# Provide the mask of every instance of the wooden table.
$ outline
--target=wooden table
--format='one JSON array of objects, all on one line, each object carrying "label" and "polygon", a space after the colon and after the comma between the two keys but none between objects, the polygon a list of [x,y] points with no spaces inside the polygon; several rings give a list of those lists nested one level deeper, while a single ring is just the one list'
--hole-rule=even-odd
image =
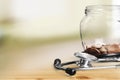
[{"label": "wooden table", "polygon": [[[55,58],[60,58],[63,62],[66,61],[74,60],[79,59],[73,56],[74,52],[80,51],[81,47],[80,45],[80,41],[78,40],[73,40],[75,41],[62,42],[57,44],[53,44],[32,48],[30,48],[20,52],[21,54],[18,55],[18,54],[14,57],[9,66],[8,70],[4,73],[1,72],[0,76],[0,80],[120,80],[120,70],[119,68],[115,69],[104,69],[96,70],[82,71],[78,71],[76,75],[74,76],[70,76],[66,75],[64,71],[56,70],[53,67],[53,63]],[[105,63],[104,63],[101,65],[105,65]],[[113,64],[112,62],[111,64]]]},{"label": "wooden table", "polygon": [[24,75],[10,76],[6,76],[1,78],[1,80],[120,80],[120,71],[119,71],[120,69],[108,69],[96,70],[86,71],[82,71],[76,72],[78,73],[74,76],[68,76],[62,71],[57,71],[53,69],[50,70],[49,68],[49,71],[45,70],[47,71],[42,71],[38,74],[34,75]]}]

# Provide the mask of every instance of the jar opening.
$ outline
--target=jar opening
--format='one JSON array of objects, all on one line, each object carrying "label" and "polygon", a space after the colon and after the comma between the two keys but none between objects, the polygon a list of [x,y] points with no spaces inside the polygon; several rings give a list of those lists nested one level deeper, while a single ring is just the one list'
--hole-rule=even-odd
[{"label": "jar opening", "polygon": [[86,14],[90,12],[98,12],[105,11],[103,12],[107,11],[111,11],[111,12],[116,10],[120,10],[120,5],[89,5],[86,7],[85,14]]},{"label": "jar opening", "polygon": [[85,8],[88,9],[120,9],[120,5],[89,5]]}]

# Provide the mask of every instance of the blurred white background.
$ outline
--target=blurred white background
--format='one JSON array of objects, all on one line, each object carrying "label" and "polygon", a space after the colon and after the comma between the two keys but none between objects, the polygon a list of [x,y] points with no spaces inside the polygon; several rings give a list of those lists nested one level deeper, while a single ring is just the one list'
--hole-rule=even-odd
[{"label": "blurred white background", "polygon": [[99,5],[103,4],[108,5],[106,4],[111,4],[111,0],[73,0],[75,1],[71,0],[0,0],[0,9],[0,20],[10,24],[10,27],[12,27],[8,29],[6,33],[15,37],[30,38],[48,38],[62,36],[71,35],[75,35],[79,34],[79,24],[81,19],[84,15],[84,12],[85,6],[90,5]]},{"label": "blurred white background", "polygon": [[[14,72],[17,73],[17,72],[22,74],[32,74],[32,72],[36,73],[40,73],[41,72],[36,72],[40,69],[47,67],[53,67],[52,65],[54,58],[59,57],[63,58],[64,56],[64,59],[69,57],[72,56],[73,52],[77,51],[80,49],[79,28],[80,21],[84,15],[84,10],[87,5],[111,5],[112,1],[110,0],[0,0],[0,51],[0,74],[3,74],[3,72],[10,74]],[[36,41],[36,39],[38,43],[42,40],[37,48],[36,47],[32,48],[30,47],[29,43],[33,45]],[[55,43],[57,39],[58,41],[59,39],[59,44],[50,44],[43,46],[40,45],[44,42],[45,43],[50,42]],[[28,42],[29,42],[27,47],[26,49],[24,45]],[[26,42],[20,42],[20,40],[24,41]],[[5,48],[2,46],[6,45]],[[23,49],[18,49],[21,47]],[[62,41],[66,41],[67,42],[62,42]],[[30,39],[31,41],[30,43],[29,41]],[[17,46],[13,46],[16,45],[17,43]],[[73,41],[68,41],[71,40]]]}]

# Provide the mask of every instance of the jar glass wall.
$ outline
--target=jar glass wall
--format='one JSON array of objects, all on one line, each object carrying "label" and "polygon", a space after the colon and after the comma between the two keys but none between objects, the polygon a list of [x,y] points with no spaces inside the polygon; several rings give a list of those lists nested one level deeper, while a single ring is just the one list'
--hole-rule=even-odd
[{"label": "jar glass wall", "polygon": [[107,44],[120,44],[120,6],[118,5],[90,5],[92,6],[87,6],[85,10],[85,15],[81,22],[80,26],[80,30],[82,42],[84,49],[89,46],[94,45],[99,47],[99,46]]}]

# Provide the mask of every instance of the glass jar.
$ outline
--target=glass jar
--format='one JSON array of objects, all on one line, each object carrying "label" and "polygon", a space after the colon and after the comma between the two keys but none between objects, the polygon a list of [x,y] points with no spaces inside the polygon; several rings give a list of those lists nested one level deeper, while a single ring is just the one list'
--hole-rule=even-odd
[{"label": "glass jar", "polygon": [[87,6],[85,10],[85,15],[81,21],[80,26],[80,36],[82,41],[82,45],[84,49],[84,51],[87,47],[91,46],[95,46],[99,47],[103,45],[116,44],[120,44],[120,6],[118,5],[90,5],[92,6]]}]

